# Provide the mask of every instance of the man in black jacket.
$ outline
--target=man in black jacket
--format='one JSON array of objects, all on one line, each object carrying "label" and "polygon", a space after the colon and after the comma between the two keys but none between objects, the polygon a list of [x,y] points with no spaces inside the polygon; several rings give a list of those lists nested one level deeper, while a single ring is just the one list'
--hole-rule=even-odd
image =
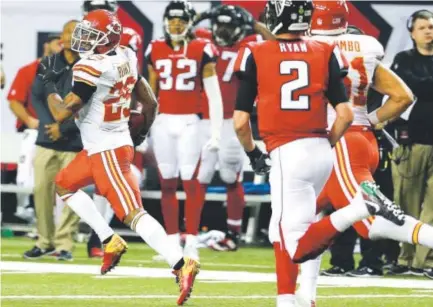
[{"label": "man in black jacket", "polygon": [[[32,85],[32,102],[39,120],[38,135],[36,143],[37,147],[34,161],[35,177],[34,197],[37,221],[38,241],[32,249],[24,253],[24,257],[31,259],[57,252],[58,260],[72,260],[73,239],[72,234],[76,231],[79,220],[78,216],[67,206],[64,207],[61,217],[56,229],[54,221],[53,210],[56,201],[54,179],[57,173],[68,164],[82,148],[79,130],[72,119],[60,125],[54,121],[53,117],[48,107],[46,98],[44,94],[44,85],[39,74]],[[72,67],[79,59],[78,54],[70,49],[72,33],[78,21],[72,20],[64,25],[62,36],[64,48],[60,53],[43,59],[40,65],[48,66],[48,61],[54,61],[56,70],[62,72],[56,85],[61,95],[65,96],[72,89]]]},{"label": "man in black jacket", "polygon": [[[433,13],[426,10],[416,11],[409,19],[407,26],[414,44],[414,48],[398,53],[395,57],[391,68],[400,76],[410,88],[418,99],[410,113],[406,116],[407,121],[401,121],[397,128],[401,146],[394,151],[392,167],[394,187],[394,200],[409,214],[427,224],[433,225]],[[428,248],[418,245],[403,244],[398,263],[400,263],[389,272],[393,274],[400,274],[425,275],[433,279],[433,252]],[[415,230],[413,236],[416,236]]]}]

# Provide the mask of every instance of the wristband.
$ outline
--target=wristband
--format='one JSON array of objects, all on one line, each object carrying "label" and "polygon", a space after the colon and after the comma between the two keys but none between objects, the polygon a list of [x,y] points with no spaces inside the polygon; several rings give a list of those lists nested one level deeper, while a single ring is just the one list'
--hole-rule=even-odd
[{"label": "wristband", "polygon": [[256,145],[253,150],[249,152],[245,151],[247,155],[250,159],[253,158],[260,158],[262,154],[262,152]]},{"label": "wristband", "polygon": [[381,122],[380,121],[377,116],[377,110],[376,110],[372,112],[367,115],[367,116],[369,120],[372,125],[376,125]]}]

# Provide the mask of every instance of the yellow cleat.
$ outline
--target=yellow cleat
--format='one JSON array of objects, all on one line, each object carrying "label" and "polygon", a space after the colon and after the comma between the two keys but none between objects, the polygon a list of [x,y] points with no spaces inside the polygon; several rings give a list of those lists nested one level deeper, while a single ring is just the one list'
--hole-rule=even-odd
[{"label": "yellow cleat", "polygon": [[104,275],[110,271],[118,265],[123,254],[127,251],[128,247],[127,243],[118,235],[114,234],[111,239],[108,243],[104,245],[104,253],[102,265],[101,270],[101,274]]},{"label": "yellow cleat", "polygon": [[178,270],[173,272],[176,276],[176,280],[179,286],[180,291],[180,295],[177,301],[177,305],[182,305],[188,300],[191,295],[192,290],[193,286],[196,276],[199,272],[200,267],[200,263],[197,261],[187,257],[184,258],[185,263],[182,268]]}]

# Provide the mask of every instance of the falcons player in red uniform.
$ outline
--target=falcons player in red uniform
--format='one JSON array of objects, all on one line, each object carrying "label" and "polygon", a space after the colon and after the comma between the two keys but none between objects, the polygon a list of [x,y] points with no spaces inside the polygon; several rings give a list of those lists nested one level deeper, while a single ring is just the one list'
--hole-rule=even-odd
[{"label": "falcons player in red uniform", "polygon": [[[227,223],[228,231],[225,240],[214,245],[215,250],[236,250],[238,246],[244,207],[245,207],[244,192],[241,182],[241,173],[245,155],[241,145],[235,134],[233,126],[233,114],[239,82],[234,75],[234,66],[239,48],[249,42],[262,41],[262,36],[254,33],[252,25],[247,22],[243,9],[230,5],[223,5],[213,9],[210,14],[211,26],[211,32],[201,28],[195,29],[195,36],[210,37],[217,47],[218,57],[216,67],[222,95],[224,114],[224,118],[220,148],[218,152],[212,152],[208,150],[202,150],[201,162],[198,179],[202,187],[203,203],[206,187],[211,181],[215,172],[215,167],[218,162],[220,177],[227,187]],[[208,139],[211,132],[210,126],[208,104],[205,96],[202,105],[203,119],[200,124],[204,143]]]},{"label": "falcons player in red uniform", "polygon": [[148,65],[149,75],[149,83],[159,99],[159,113],[151,130],[152,144],[159,170],[162,194],[161,203],[165,226],[170,238],[179,245],[179,207],[176,195],[178,176],[180,175],[187,198],[185,204],[186,230],[187,235],[184,253],[197,260],[198,256],[196,237],[199,225],[201,212],[200,195],[200,186],[195,175],[199,161],[202,148],[200,141],[200,119],[198,115],[201,111],[201,98],[204,91],[208,99],[210,112],[211,132],[204,149],[211,151],[217,151],[219,146],[222,122],[222,98],[215,67],[216,57],[211,41],[200,39],[191,39],[190,34],[192,23],[191,4],[184,1],[171,1],[166,8],[164,15],[164,26],[165,38],[152,41],[149,45],[145,53]]}]

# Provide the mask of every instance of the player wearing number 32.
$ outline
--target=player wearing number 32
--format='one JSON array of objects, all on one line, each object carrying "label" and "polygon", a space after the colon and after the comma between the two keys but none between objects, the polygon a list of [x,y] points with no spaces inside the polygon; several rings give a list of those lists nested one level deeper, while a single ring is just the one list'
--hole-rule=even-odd
[{"label": "player wearing number 32", "polygon": [[218,151],[223,117],[222,99],[215,67],[216,58],[214,52],[214,47],[209,40],[199,39],[191,39],[192,15],[191,3],[183,1],[171,1],[166,8],[164,15],[164,25],[165,39],[153,40],[147,49],[146,54],[149,70],[149,83],[159,99],[159,112],[151,131],[152,144],[159,170],[162,194],[161,203],[166,230],[171,240],[180,247],[179,224],[179,208],[176,192],[179,172],[186,195],[185,209],[186,229],[187,234],[184,254],[197,259],[198,255],[196,238],[200,221],[201,210],[200,197],[200,186],[196,177],[196,173],[202,148],[200,141],[199,114],[201,110],[201,96],[204,89],[209,102],[211,125],[211,137],[205,146],[206,150]]},{"label": "player wearing number 32", "polygon": [[[80,54],[81,59],[73,68],[73,89],[63,100],[57,93],[54,82],[57,74],[52,67],[46,67],[43,78],[49,107],[56,121],[61,122],[77,114],[77,125],[80,130],[84,148],[69,165],[60,172],[56,178],[56,189],[61,198],[87,223],[95,230],[104,246],[104,254],[101,273],[105,274],[118,264],[122,255],[127,251],[127,244],[120,236],[114,233],[89,196],[80,189],[94,182],[99,191],[109,202],[118,218],[141,236],[150,246],[163,255],[176,274],[180,290],[178,304],[182,304],[189,297],[199,265],[196,261],[186,258],[170,243],[167,235],[161,225],[143,209],[138,183],[131,171],[131,164],[134,152],[133,146],[142,142],[154,119],[157,107],[156,99],[147,83],[137,72],[137,59],[135,53],[127,47],[119,47],[122,26],[115,15],[105,10],[95,10],[86,15],[77,25],[72,35],[72,49]],[[133,90],[138,100],[143,106],[143,122],[139,133],[132,136],[128,126],[130,111],[131,95]]]},{"label": "player wearing number 32", "polygon": [[[335,236],[349,227],[355,222],[363,219],[373,214],[386,216],[396,223],[401,222],[385,205],[353,204],[339,210],[316,223],[316,200],[329,177],[333,167],[333,154],[331,146],[335,145],[353,121],[353,112],[347,97],[342,77],[344,75],[340,68],[342,60],[338,47],[334,44],[313,40],[303,36],[309,27],[313,11],[312,1],[280,1],[272,0],[267,2],[265,11],[267,27],[276,35],[277,40],[251,44],[238,56],[238,73],[241,80],[234,116],[235,130],[255,170],[261,172],[266,166],[262,161],[264,156],[253,141],[249,120],[256,95],[259,132],[266,145],[271,161],[271,169],[270,178],[271,190],[272,221],[277,221],[279,241],[274,243],[278,291],[277,306],[294,306],[295,281],[291,290],[287,289],[297,272],[296,263],[312,259],[323,252]],[[328,135],[327,128],[327,101],[332,104],[336,113],[336,118]],[[271,221],[270,231],[276,231]]]}]

